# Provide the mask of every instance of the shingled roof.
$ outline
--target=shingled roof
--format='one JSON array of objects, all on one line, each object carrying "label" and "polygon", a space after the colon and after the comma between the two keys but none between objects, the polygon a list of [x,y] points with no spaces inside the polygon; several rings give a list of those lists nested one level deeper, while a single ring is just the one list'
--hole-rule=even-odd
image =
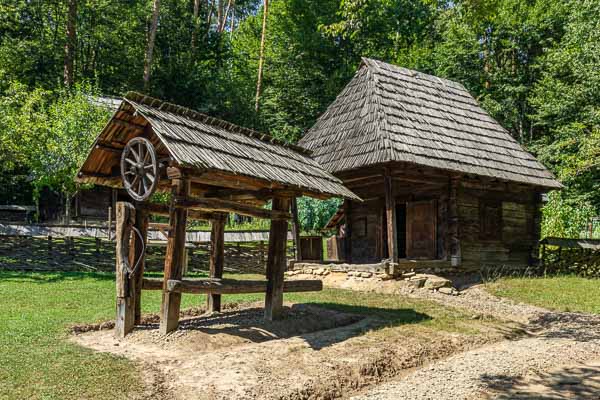
[{"label": "shingled roof", "polygon": [[563,187],[546,168],[529,153],[496,121],[485,112],[461,84],[375,60],[364,58],[355,76],[302,139],[299,144],[313,151],[313,156],[324,168],[333,173],[355,169],[370,165],[394,161],[407,162],[446,170],[495,178],[549,188]]},{"label": "shingled roof", "polygon": [[118,160],[94,157],[94,153],[104,143],[126,143],[130,138],[122,134],[123,119],[135,117],[135,125],[143,129],[150,127],[152,132],[158,139],[158,152],[166,152],[178,165],[204,171],[216,171],[255,178],[311,193],[357,199],[356,195],[343,186],[342,182],[324,169],[311,157],[309,151],[301,147],[285,143],[264,134],[223,121],[189,109],[136,93],[130,92],[125,97],[119,108],[97,139],[95,145],[79,173],[78,181],[82,182],[99,183],[96,177],[101,173],[107,173],[118,164]]}]

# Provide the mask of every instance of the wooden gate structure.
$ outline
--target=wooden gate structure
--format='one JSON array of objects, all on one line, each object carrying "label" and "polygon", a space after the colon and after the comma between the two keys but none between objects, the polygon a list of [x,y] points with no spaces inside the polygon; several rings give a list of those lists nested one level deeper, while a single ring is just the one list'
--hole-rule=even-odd
[{"label": "wooden gate structure", "polygon": [[[340,180],[322,169],[303,148],[285,143],[266,135],[222,121],[188,109],[135,93],[128,93],[118,109],[96,140],[76,179],[80,182],[126,189],[129,197],[120,199],[117,204],[116,253],[117,308],[116,335],[123,338],[140,322],[141,290],[162,290],[160,332],[165,334],[178,328],[182,293],[208,293],[208,311],[221,311],[221,294],[265,292],[265,320],[282,318],[283,292],[322,290],[321,281],[284,281],[288,221],[297,219],[295,203],[296,197],[304,195],[320,198],[339,197],[358,200],[357,196],[343,186]],[[225,220],[228,212],[271,220],[267,261],[267,281],[247,281],[223,279],[223,253]],[[211,238],[210,277],[206,279],[183,279],[186,224],[191,219],[209,220],[212,226]],[[153,214],[169,216],[169,233],[164,268],[164,279],[143,279],[144,259],[149,216]],[[158,205],[147,201],[155,191],[171,192],[169,205]],[[270,201],[271,209],[263,208]]]}]

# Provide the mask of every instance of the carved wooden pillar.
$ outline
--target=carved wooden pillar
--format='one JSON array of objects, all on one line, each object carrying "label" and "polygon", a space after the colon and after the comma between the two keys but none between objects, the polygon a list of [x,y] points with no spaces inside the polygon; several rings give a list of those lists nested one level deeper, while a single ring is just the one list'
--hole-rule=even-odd
[{"label": "carved wooden pillar", "polygon": [[[211,245],[209,278],[223,278],[224,258],[224,233],[227,214],[218,214],[215,218],[211,219]],[[221,294],[209,294],[207,297],[207,312],[221,312]]]},{"label": "carved wooden pillar", "polygon": [[130,252],[130,242],[131,228],[135,222],[135,209],[132,204],[124,202],[118,202],[116,206],[116,288],[117,296],[115,330],[115,336],[119,338],[124,338],[133,329],[135,320],[135,301],[134,297],[135,289],[135,281],[128,272],[129,268],[128,264]]},{"label": "carved wooden pillar", "polygon": [[[181,300],[181,293],[173,293],[168,291],[167,286],[168,279],[174,279],[178,280],[182,279],[186,236],[187,209],[183,208],[175,208],[173,203],[175,198],[173,198],[170,211],[169,224],[169,232],[165,259],[164,270],[163,297],[162,296],[161,310],[160,333],[165,334],[176,330],[178,326]],[[190,185],[189,180],[180,177],[172,179],[172,189],[173,197],[184,196],[188,196],[190,191]]]},{"label": "carved wooden pillar", "polygon": [[[267,274],[267,286],[265,302],[265,320],[270,321],[280,319],[282,315],[283,305],[283,292],[284,274],[286,267],[286,251],[288,224],[288,220],[272,220],[270,228],[268,254],[266,276]],[[287,212],[290,208],[291,198],[276,196],[272,202],[272,210],[283,211]]]},{"label": "carved wooden pillar", "polygon": [[459,267],[461,263],[461,255],[459,231],[459,227],[458,202],[457,197],[458,195],[459,177],[451,177],[449,187],[448,210],[448,216],[449,224],[448,228],[450,251],[450,259],[452,267]]},{"label": "carved wooden pillar", "polygon": [[385,195],[386,217],[386,223],[388,247],[388,258],[394,262],[398,262],[398,245],[396,213],[396,204],[393,192],[393,181],[388,168],[384,169],[384,185]]}]

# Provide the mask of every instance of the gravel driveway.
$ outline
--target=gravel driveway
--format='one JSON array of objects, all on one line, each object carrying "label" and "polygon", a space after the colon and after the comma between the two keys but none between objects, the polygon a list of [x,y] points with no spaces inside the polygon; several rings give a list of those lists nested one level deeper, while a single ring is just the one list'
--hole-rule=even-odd
[{"label": "gravel driveway", "polygon": [[[409,295],[415,297],[426,298],[474,312],[474,316],[489,315],[522,322],[528,334],[514,340],[504,341],[455,355],[445,360],[421,368],[399,379],[382,384],[351,398],[355,400],[440,399],[479,399],[483,398],[498,399],[600,399],[600,394],[596,389],[597,380],[585,380],[586,374],[595,378],[600,369],[598,362],[591,365],[582,363],[592,360],[600,360],[600,316],[573,313],[555,313],[536,307],[514,303],[508,300],[494,297],[481,288],[473,287],[460,296],[451,296],[420,290]],[[523,384],[526,377],[536,384]],[[556,367],[570,365],[561,370]]]}]

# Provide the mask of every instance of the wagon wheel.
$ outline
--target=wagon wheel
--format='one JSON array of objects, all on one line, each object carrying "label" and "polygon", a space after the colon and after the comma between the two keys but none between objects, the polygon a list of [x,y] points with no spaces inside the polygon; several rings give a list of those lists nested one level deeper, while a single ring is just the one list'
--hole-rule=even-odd
[{"label": "wagon wheel", "polygon": [[141,137],[136,137],[128,142],[123,150],[121,158],[121,173],[124,187],[133,199],[139,201],[145,201],[153,194],[157,187],[159,178],[159,169],[156,154],[154,147],[150,141]]}]

